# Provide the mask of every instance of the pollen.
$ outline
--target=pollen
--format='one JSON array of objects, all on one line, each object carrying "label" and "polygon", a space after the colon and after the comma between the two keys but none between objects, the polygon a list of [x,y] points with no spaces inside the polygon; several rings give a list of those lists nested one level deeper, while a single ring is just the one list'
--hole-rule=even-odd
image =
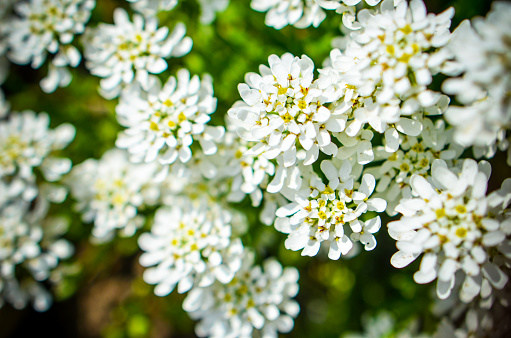
[{"label": "pollen", "polygon": [[404,34],[409,34],[413,32],[413,31],[410,25],[408,23],[407,25],[400,29]]},{"label": "pollen", "polygon": [[289,123],[292,119],[293,121],[293,118],[287,111],[286,114],[283,115],[282,118],[283,119],[285,123]]},{"label": "pollen", "polygon": [[456,211],[461,214],[466,213],[466,211],[467,211],[465,206],[461,205],[457,205],[459,206],[456,206]]},{"label": "pollen", "polygon": [[305,110],[303,109],[307,108],[307,102],[306,104],[305,100],[299,100],[298,103],[298,108],[301,110]]},{"label": "pollen", "polygon": [[456,236],[461,237],[459,238],[464,238],[466,236],[467,232],[468,231],[464,228],[458,228],[456,231]]},{"label": "pollen", "polygon": [[158,125],[155,122],[151,121],[150,124],[150,129],[154,131],[158,131],[159,129]]},{"label": "pollen", "polygon": [[330,194],[334,193],[334,190],[328,186],[326,186],[325,190],[322,192],[325,194]]},{"label": "pollen", "polygon": [[441,208],[442,209],[438,209],[435,211],[437,218],[441,218],[446,216],[445,209]]},{"label": "pollen", "polygon": [[408,172],[410,170],[410,166],[406,163],[402,163],[400,166],[401,171]]},{"label": "pollen", "polygon": [[187,119],[184,113],[182,111],[178,116],[179,123],[180,122],[182,122],[186,120]]},{"label": "pollen", "polygon": [[320,211],[318,214],[318,217],[323,220],[326,220],[327,218],[327,216],[325,212],[324,211]]}]

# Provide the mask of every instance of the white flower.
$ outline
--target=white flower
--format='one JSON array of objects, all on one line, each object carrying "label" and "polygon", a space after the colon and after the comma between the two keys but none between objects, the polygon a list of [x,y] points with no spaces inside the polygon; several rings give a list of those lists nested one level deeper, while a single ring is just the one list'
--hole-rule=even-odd
[{"label": "white flower", "polygon": [[14,112],[9,115],[8,119],[0,122],[0,178],[9,177],[18,177],[27,181],[32,181],[35,177],[33,173],[33,167],[40,167],[47,181],[55,181],[71,169],[71,160],[64,158],[59,158],[51,156],[52,151],[63,149],[74,138],[75,130],[73,126],[69,124],[63,124],[54,129],[49,129],[49,116],[45,113],[41,113],[37,115],[31,111],[25,111],[20,113]]},{"label": "white flower", "polygon": [[[37,198],[31,201],[26,201],[11,194],[7,200],[0,204],[0,307],[3,299],[10,303],[16,308],[24,308],[29,299],[34,300],[34,308],[38,311],[46,311],[51,304],[51,295],[36,282],[48,280],[58,265],[60,260],[69,258],[74,251],[73,246],[61,237],[67,230],[68,223],[60,219],[45,219],[47,210],[47,202],[42,198]],[[0,191],[3,195],[19,188],[14,187],[15,183],[7,186],[0,180]],[[36,289],[31,287],[37,285]]]},{"label": "white flower", "polygon": [[343,161],[342,165],[338,170],[331,161],[324,160],[321,164],[321,169],[329,181],[326,186],[317,175],[312,176],[309,182],[295,195],[293,202],[278,209],[276,213],[277,217],[275,224],[276,229],[289,235],[285,243],[286,248],[294,251],[303,249],[302,256],[315,256],[318,252],[322,242],[329,242],[329,258],[337,260],[341,254],[346,255],[354,245],[349,237],[348,229],[343,226],[348,223],[352,233],[351,240],[360,241],[366,245],[366,250],[374,249],[376,242],[372,234],[379,230],[381,224],[379,216],[365,222],[358,219],[366,211],[384,212],[387,203],[381,198],[369,198],[375,188],[375,178],[369,174],[364,175],[358,191],[354,190],[354,180],[351,174],[351,165],[349,161]]},{"label": "white flower", "polygon": [[506,283],[508,278],[497,265],[490,261],[490,249],[496,247],[504,241],[509,230],[505,229],[504,222],[500,222],[495,213],[489,210],[489,198],[485,197],[488,177],[484,164],[479,167],[474,160],[468,159],[463,162],[463,168],[458,175],[448,169],[445,161],[437,160],[433,163],[430,182],[420,175],[411,175],[410,184],[418,198],[403,199],[395,210],[404,215],[400,220],[388,223],[389,233],[397,242],[398,252],[392,257],[391,262],[394,266],[400,268],[408,265],[424,252],[419,271],[413,276],[417,283],[428,283],[437,279],[437,296],[441,299],[448,298],[455,283],[455,272],[461,270],[466,276],[460,295],[461,301],[468,302],[484,290],[482,280],[488,280],[495,289],[502,289]]},{"label": "white flower", "polygon": [[[464,148],[452,142],[452,128],[446,130],[445,120],[437,120],[435,124],[428,118],[424,118],[419,121],[423,126],[423,130],[420,136],[416,137],[412,136],[407,136],[389,128],[386,133],[393,132],[398,136],[397,142],[388,142],[383,146],[376,147],[376,161],[385,160],[380,165],[369,168],[365,172],[373,174],[378,181],[376,188],[376,192],[388,202],[387,213],[392,216],[396,213],[394,209],[402,197],[411,198],[410,177],[414,174],[426,176],[431,174],[431,165],[435,159],[442,159],[447,161],[451,165],[461,154]],[[392,136],[387,139],[392,140]],[[400,148],[395,151],[396,147]]]},{"label": "white flower", "polygon": [[170,11],[178,4],[178,0],[126,0],[131,3],[131,7],[136,11],[142,13],[144,16],[149,17],[154,15],[161,11]]},{"label": "white flower", "polygon": [[[505,138],[505,131],[510,129],[511,117],[511,106],[509,102],[509,92],[511,88],[511,73],[509,69],[511,62],[509,42],[511,35],[511,25],[509,19],[511,12],[511,4],[504,2],[495,2],[486,18],[477,18],[473,20],[473,28],[468,21],[464,21],[454,32],[452,41],[448,46],[449,50],[455,55],[455,60],[460,63],[463,70],[463,77],[450,79],[444,82],[443,89],[446,93],[456,95],[456,99],[464,106],[451,106],[446,115],[447,121],[456,127],[455,140],[466,146],[473,145],[486,149],[486,156],[492,157],[497,143],[504,151],[508,146],[508,142]],[[511,156],[507,161],[511,163]]]},{"label": "white flower", "polygon": [[[9,18],[6,28],[8,51],[7,56],[13,62],[20,64],[26,64],[31,63],[32,68],[39,68],[44,62],[48,53],[57,54],[51,63],[55,66],[62,67],[67,66],[76,67],[82,58],[76,47],[71,45],[74,35],[82,33],[86,24],[95,5],[95,0],[34,0],[30,1],[20,1],[13,6],[18,16]],[[57,86],[66,86],[70,80],[64,81],[55,81],[50,85],[42,85],[43,90],[50,92],[54,91]]]},{"label": "white flower", "polygon": [[124,151],[113,149],[104,154],[101,160],[89,159],[74,167],[67,181],[73,196],[78,202],[76,209],[81,212],[83,220],[87,222],[94,222],[92,233],[96,240],[105,241],[112,239],[116,229],[121,230],[121,236],[132,236],[143,223],[143,217],[137,214],[137,208],[141,207],[144,203],[148,204],[153,201],[145,193],[151,190],[152,180],[159,168],[154,164],[133,164],[128,161],[128,156]]},{"label": "white flower", "polygon": [[293,318],[297,316],[300,309],[298,303],[292,299],[297,293],[299,288],[298,283],[299,275],[297,269],[288,267],[284,268],[274,259],[267,259],[263,264],[263,269],[259,266],[254,266],[252,253],[244,253],[242,266],[230,283],[226,284],[216,283],[207,288],[196,288],[192,289],[183,303],[183,308],[190,313],[190,317],[200,320],[195,329],[196,334],[200,337],[250,337],[254,329],[261,330],[262,337],[278,337],[278,332],[287,333],[294,327]]},{"label": "white flower", "polygon": [[[354,9],[354,6],[358,4],[362,0],[251,0],[251,8],[260,12],[267,12],[265,22],[266,25],[277,29],[281,29],[288,25],[293,25],[298,28],[306,28],[310,26],[318,27],[326,17],[325,10],[336,10],[340,13]],[[366,0],[365,2],[371,6],[376,6],[381,0]]]},{"label": "white flower", "polygon": [[192,39],[185,36],[186,30],[184,24],[178,22],[170,36],[168,27],[157,28],[158,24],[155,16],[144,19],[141,15],[134,14],[132,23],[125,10],[118,8],[114,12],[114,24],[101,24],[96,28],[87,30],[83,40],[85,50],[86,66],[92,74],[103,78],[100,82],[102,94],[108,98],[113,98],[119,95],[120,90],[125,86],[131,84],[134,80],[147,90],[150,83],[150,74],[159,74],[168,68],[165,58],[182,56],[188,53],[192,46]]},{"label": "white flower", "polygon": [[385,133],[392,123],[399,131],[408,135],[417,136],[421,131],[421,125],[406,117],[423,110],[427,114],[439,114],[438,110],[434,105],[447,106],[448,99],[428,89],[434,75],[440,72],[453,73],[450,53],[444,47],[448,42],[451,35],[449,31],[450,19],[454,13],[452,8],[439,15],[428,14],[422,0],[412,0],[409,5],[405,0],[394,9],[393,4],[389,6],[382,6],[382,13],[373,13],[365,8],[356,15],[361,28],[351,33],[351,38],[346,49],[343,53],[337,50],[332,50],[329,61],[330,66],[320,71],[323,77],[327,77],[341,92],[345,102],[351,102],[352,110],[345,131],[347,135],[353,137],[368,123],[377,133]]},{"label": "white flower", "polygon": [[163,87],[157,79],[151,87],[146,90],[137,85],[133,86],[122,94],[120,102],[116,109],[117,114],[120,124],[128,128],[120,134],[115,145],[120,148],[127,148],[132,155],[131,159],[135,162],[151,162],[157,159],[161,164],[172,164],[178,157],[182,163],[190,160],[192,156],[191,146],[194,141],[199,141],[205,154],[209,155],[214,154],[217,150],[216,142],[220,141],[224,133],[224,127],[215,127],[207,125],[210,120],[210,114],[216,110],[216,100],[213,96],[212,78],[208,75],[204,75],[202,82],[197,75],[190,78],[189,72],[185,69],[180,69],[177,74],[177,79],[171,75]]},{"label": "white flower", "polygon": [[302,160],[304,164],[309,165],[315,162],[319,155],[319,150],[329,155],[336,155],[337,147],[331,140],[330,133],[343,131],[346,119],[342,113],[332,112],[324,105],[337,99],[334,88],[323,82],[313,82],[314,65],[311,59],[304,55],[299,58],[287,53],[280,58],[274,54],[269,57],[270,68],[260,65],[261,75],[249,72],[245,77],[246,83],[239,84],[238,89],[246,105],[238,104],[229,110],[228,115],[243,122],[238,132],[242,138],[248,141],[258,141],[258,143],[245,154],[250,155],[262,155],[271,160],[282,154],[282,162],[285,167],[293,166],[297,161],[297,153],[301,147],[306,153]]},{"label": "white flower", "polygon": [[231,240],[231,215],[228,211],[213,203],[208,203],[205,199],[193,200],[185,199],[178,205],[168,208],[162,208],[157,211],[150,233],[143,233],[139,239],[139,246],[146,252],[141,255],[140,260],[141,265],[149,267],[144,273],[144,280],[150,284],[157,284],[154,293],[159,296],[164,296],[172,292],[177,284],[179,294],[189,291],[193,286],[204,287],[210,286],[216,279],[224,284],[230,282],[241,265],[241,258],[244,247],[239,239]]}]

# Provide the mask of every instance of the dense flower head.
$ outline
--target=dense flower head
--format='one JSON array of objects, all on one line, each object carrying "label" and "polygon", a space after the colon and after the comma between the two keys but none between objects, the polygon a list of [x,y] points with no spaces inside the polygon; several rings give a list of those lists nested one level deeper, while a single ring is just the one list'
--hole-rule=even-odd
[{"label": "dense flower head", "polygon": [[48,181],[55,181],[71,169],[71,161],[68,159],[54,157],[51,152],[62,149],[74,138],[75,130],[73,126],[69,124],[63,124],[54,129],[49,129],[49,116],[45,113],[37,114],[28,110],[20,113],[11,112],[5,120],[0,120],[0,178],[5,179],[12,179],[16,177],[28,181],[33,181],[35,177],[33,172],[36,167],[40,169]]},{"label": "dense flower head", "polygon": [[201,337],[207,336],[216,337],[246,337],[251,336],[254,329],[260,330],[263,337],[277,337],[279,332],[287,333],[294,327],[293,318],[297,316],[299,309],[298,303],[292,299],[298,293],[298,272],[295,268],[287,267],[283,269],[280,263],[271,258],[264,261],[263,268],[254,264],[254,258],[251,252],[244,253],[242,266],[230,283],[224,284],[217,282],[209,287],[192,289],[183,304],[183,308],[190,313],[191,318],[200,320],[195,329],[197,335]]},{"label": "dense flower head", "polygon": [[[276,29],[281,29],[288,25],[292,25],[298,28],[306,28],[310,26],[317,27],[321,24],[326,17],[325,10],[335,10],[339,13],[350,12],[354,12],[354,7],[363,0],[251,0],[251,8],[260,12],[267,12],[265,20],[265,24]],[[364,0],[370,6],[375,6],[382,0]]]},{"label": "dense flower head", "polygon": [[120,134],[116,142],[118,148],[127,148],[132,155],[131,160],[135,162],[151,162],[157,159],[162,164],[171,164],[178,159],[182,162],[188,162],[192,156],[191,146],[194,141],[199,141],[205,155],[214,154],[217,150],[216,142],[220,141],[224,133],[224,128],[209,126],[210,116],[216,109],[216,100],[213,96],[212,78],[206,74],[201,81],[197,75],[190,78],[190,73],[185,68],[177,72],[177,81],[172,75],[162,87],[159,80],[155,79],[154,84],[146,91],[138,85],[133,86],[122,94],[120,102],[116,109],[117,114],[120,124],[128,128]]},{"label": "dense flower head", "polygon": [[511,88],[511,56],[510,52],[511,26],[509,19],[511,12],[511,4],[504,2],[494,2],[486,18],[474,18],[472,25],[466,20],[456,30],[448,47],[463,70],[462,77],[449,79],[444,82],[443,89],[446,93],[456,95],[456,99],[464,106],[451,106],[446,115],[447,121],[456,127],[455,140],[465,146],[474,145],[480,148],[485,155],[491,157],[495,153],[497,143],[502,150],[508,148],[508,142],[505,138],[511,123],[511,102],[509,96]]},{"label": "dense flower head", "polygon": [[74,250],[72,245],[61,236],[67,231],[68,223],[61,219],[46,219],[48,208],[48,203],[42,193],[28,202],[15,192],[25,188],[19,186],[17,182],[7,183],[0,181],[0,193],[3,197],[0,201],[0,307],[4,300],[8,302],[17,309],[24,308],[29,301],[33,302],[34,308],[38,311],[46,311],[50,306],[52,301],[51,296],[40,283],[48,279],[59,264],[60,260],[69,258]]},{"label": "dense flower head", "polygon": [[360,25],[359,29],[351,33],[349,42],[344,52],[334,49],[331,53],[326,68],[320,70],[321,78],[329,78],[333,85],[341,89],[345,88],[342,100],[352,107],[345,132],[348,136],[353,137],[368,123],[374,131],[384,134],[388,142],[398,144],[397,131],[412,136],[418,136],[423,128],[420,122],[410,116],[420,111],[425,115],[436,115],[444,112],[449,102],[448,98],[428,89],[434,75],[440,72],[450,73],[455,71],[450,53],[443,47],[448,43],[451,35],[449,30],[450,20],[454,12],[452,8],[439,15],[428,14],[422,1],[414,0],[409,3],[402,1],[395,9],[392,1],[383,1],[380,12],[372,12],[366,9],[359,12],[357,16]]},{"label": "dense flower head", "polygon": [[[400,220],[388,223],[389,233],[397,242],[398,252],[393,256],[391,261],[394,266],[400,268],[408,265],[424,252],[419,271],[414,276],[416,283],[428,283],[437,279],[437,296],[442,299],[449,297],[454,284],[456,271],[461,270],[466,277],[460,292],[460,299],[465,302],[471,301],[476,295],[491,292],[491,286],[501,290],[509,279],[495,263],[491,249],[504,245],[507,249],[509,241],[505,238],[511,232],[507,220],[498,218],[509,202],[497,196],[486,196],[487,182],[489,175],[489,167],[485,164],[478,165],[474,160],[466,159],[463,163],[461,172],[457,174],[455,168],[449,170],[445,162],[437,159],[433,164],[431,180],[427,180],[422,176],[416,174],[411,176],[410,185],[417,198],[403,199],[395,209],[404,215]],[[491,210],[495,207],[502,211]]]},{"label": "dense flower head", "polygon": [[[366,211],[384,212],[387,203],[381,198],[369,198],[375,188],[375,178],[369,174],[364,175],[360,187],[356,191],[354,185],[354,179],[351,173],[351,165],[349,161],[344,161],[338,170],[331,161],[325,160],[321,164],[321,168],[328,180],[328,184],[324,184],[322,180],[314,173],[307,183],[295,196],[291,203],[280,208],[276,212],[277,218],[275,225],[276,229],[289,235],[285,243],[286,248],[294,251],[303,249],[302,256],[315,256],[318,252],[323,241],[329,244],[329,258],[337,260],[341,254],[346,255],[353,246],[352,241],[361,241],[365,246],[366,250],[372,250],[376,245],[376,240],[372,234],[378,231],[381,225],[379,216],[365,222],[359,219]],[[349,225],[352,235],[348,237],[349,233],[345,225]]]},{"label": "dense flower head", "polygon": [[166,58],[183,56],[189,52],[192,46],[191,38],[185,37],[186,29],[183,23],[178,23],[170,35],[167,27],[158,28],[158,23],[155,17],[144,18],[136,13],[133,17],[133,22],[131,22],[126,11],[118,7],[114,13],[114,24],[101,24],[96,28],[87,30],[83,41],[85,49],[86,66],[92,74],[104,78],[100,81],[101,93],[108,98],[118,97],[121,89],[135,80],[146,90],[150,84],[150,74],[158,74],[167,69]]},{"label": "dense flower head", "polygon": [[282,154],[282,162],[285,167],[289,167],[295,164],[298,158],[306,165],[314,163],[319,155],[319,150],[326,154],[333,155],[337,154],[337,147],[331,140],[330,132],[341,132],[346,121],[345,116],[340,112],[331,112],[325,104],[336,100],[337,94],[328,82],[322,87],[323,83],[314,82],[314,65],[311,59],[304,55],[300,58],[287,53],[280,58],[274,54],[269,57],[269,67],[261,65],[260,69],[261,75],[254,73],[248,73],[245,78],[246,82],[239,85],[238,89],[245,104],[237,104],[227,112],[230,116],[243,122],[238,131],[241,137],[246,140],[259,142],[246,153],[256,155],[262,154],[270,160]]},{"label": "dense flower head", "polygon": [[[403,197],[411,198],[410,177],[415,174],[421,175],[426,177],[431,174],[431,166],[435,159],[447,160],[451,164],[460,156],[463,151],[462,147],[453,142],[452,137],[453,132],[452,128],[446,129],[445,121],[440,119],[435,122],[427,118],[420,119],[420,123],[424,126],[420,136],[408,136],[403,134],[399,134],[398,143],[394,145],[388,143],[384,146],[377,146],[375,152],[375,162],[383,161],[379,165],[368,168],[365,172],[373,174],[378,181],[376,188],[376,192],[388,202],[387,213],[391,214],[395,214],[395,207]],[[395,151],[395,147],[399,148]]]},{"label": "dense flower head", "polygon": [[137,208],[147,204],[152,204],[159,196],[154,196],[155,190],[151,189],[153,177],[159,169],[155,163],[149,164],[133,164],[129,162],[127,152],[118,149],[114,149],[106,152],[100,160],[90,159],[74,167],[66,182],[70,186],[73,197],[77,200],[76,209],[82,213],[83,220],[87,222],[94,222],[92,233],[96,240],[103,241],[112,239],[116,230],[120,230],[122,236],[132,236],[143,223],[143,217],[137,214]]},{"label": "dense flower head", "polygon": [[149,17],[154,15],[161,11],[170,11],[178,4],[178,0],[127,0],[131,5],[134,10],[143,14],[144,16]]},{"label": "dense flower head", "polygon": [[11,61],[20,64],[26,64],[31,63],[32,68],[39,68],[46,59],[47,53],[56,54],[52,61],[48,77],[41,82],[42,89],[48,92],[52,92],[59,86],[66,86],[70,81],[70,75],[65,66],[76,67],[82,58],[77,48],[71,45],[74,35],[83,33],[86,24],[95,5],[95,0],[33,0],[31,1],[19,1],[14,7],[17,16],[8,17],[5,28],[5,32],[9,51],[7,55]]},{"label": "dense flower head", "polygon": [[155,221],[151,228],[151,232],[142,234],[139,239],[139,246],[146,252],[141,255],[140,260],[141,265],[149,267],[144,273],[144,280],[150,284],[156,284],[155,295],[164,296],[172,292],[177,284],[179,293],[188,292],[195,284],[199,287],[206,287],[210,285],[216,280],[225,283],[230,282],[241,265],[241,256],[244,248],[239,239],[231,240],[231,213],[219,205],[204,199],[192,200],[185,198],[172,206],[160,208],[156,213]]}]

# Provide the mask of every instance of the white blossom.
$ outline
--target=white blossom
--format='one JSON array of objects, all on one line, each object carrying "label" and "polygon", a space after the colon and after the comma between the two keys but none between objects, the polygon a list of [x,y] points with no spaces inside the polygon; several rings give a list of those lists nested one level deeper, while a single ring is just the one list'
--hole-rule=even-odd
[{"label": "white blossom", "polygon": [[[463,71],[462,77],[449,79],[444,82],[443,89],[446,93],[456,95],[456,99],[464,106],[451,106],[446,113],[446,118],[448,122],[455,126],[455,140],[461,144],[467,146],[474,145],[482,150],[478,152],[492,158],[496,150],[497,145],[503,150],[507,149],[509,142],[506,138],[506,131],[510,129],[511,119],[511,106],[508,93],[511,89],[511,74],[510,70],[511,61],[509,40],[511,39],[511,25],[509,19],[511,12],[511,5],[505,2],[495,2],[486,18],[475,18],[471,24],[465,20],[454,32],[452,41],[448,47],[462,67]],[[508,162],[511,163],[511,156],[508,156]]]},{"label": "white blossom", "polygon": [[322,242],[327,242],[329,246],[328,258],[336,260],[349,252],[353,246],[352,241],[359,241],[365,245],[366,250],[372,250],[376,245],[376,240],[372,234],[378,231],[381,225],[379,216],[364,222],[358,218],[367,211],[383,212],[387,206],[385,200],[378,198],[369,198],[375,187],[375,178],[369,174],[364,175],[359,189],[355,190],[354,181],[351,171],[351,165],[349,161],[344,161],[338,170],[331,161],[325,160],[321,164],[321,169],[327,178],[328,184],[324,183],[315,173],[310,179],[294,197],[291,203],[280,208],[276,211],[277,219],[274,224],[276,229],[289,235],[285,242],[286,248],[294,251],[303,249],[302,256],[315,256],[318,252]]},{"label": "white blossom", "polygon": [[134,10],[143,14],[144,16],[149,17],[155,15],[161,11],[170,11],[178,4],[178,0],[127,0],[131,5]]},{"label": "white blossom", "polygon": [[274,54],[269,57],[269,68],[263,65],[259,66],[261,74],[249,73],[245,76],[246,83],[239,84],[238,89],[245,104],[237,104],[228,111],[229,116],[242,122],[238,132],[241,137],[248,141],[259,141],[245,154],[250,155],[262,155],[269,159],[273,159],[280,155],[282,164],[286,167],[290,167],[296,164],[301,148],[305,153],[301,160],[306,166],[314,163],[318,158],[320,150],[329,155],[336,155],[337,147],[331,140],[331,132],[339,132],[343,130],[346,120],[342,112],[331,111],[324,105],[337,99],[333,88],[327,82],[322,89],[322,83],[314,82],[314,65],[311,59],[304,55],[299,58],[287,53],[280,58]]},{"label": "white blossom", "polygon": [[428,283],[437,279],[437,296],[441,299],[448,298],[455,283],[455,273],[459,270],[464,273],[465,279],[460,292],[460,299],[467,303],[480,293],[491,292],[491,288],[502,289],[507,282],[508,277],[491,259],[493,254],[489,251],[504,243],[509,232],[507,221],[501,221],[495,211],[490,211],[491,203],[502,202],[502,198],[486,197],[487,181],[489,176],[488,167],[483,164],[478,165],[474,160],[466,159],[463,163],[461,172],[457,174],[448,168],[443,160],[434,160],[431,171],[432,175],[428,180],[417,174],[411,176],[410,185],[417,198],[403,199],[395,210],[404,215],[400,220],[388,223],[389,233],[397,242],[398,252],[392,257],[391,262],[394,266],[400,268],[408,265],[424,252],[419,271],[414,274],[414,280],[419,284]]},{"label": "white blossom", "polygon": [[[354,6],[361,2],[361,0],[251,0],[251,8],[260,12],[267,12],[265,20],[265,24],[276,29],[281,29],[288,25],[292,25],[298,28],[306,28],[310,26],[317,27],[321,24],[326,17],[325,10],[336,10],[340,13],[354,10]],[[364,0],[368,5],[375,6],[381,1],[379,0]]]},{"label": "white blossom", "polygon": [[92,231],[92,236],[99,241],[107,241],[112,239],[116,230],[120,230],[120,234],[124,236],[132,236],[143,223],[143,216],[137,214],[137,208],[147,204],[153,204],[156,200],[151,186],[155,183],[151,181],[159,168],[155,163],[149,164],[133,164],[129,162],[127,153],[118,149],[114,149],[106,152],[100,160],[90,159],[74,167],[66,182],[70,186],[72,195],[77,201],[75,208],[82,213],[82,217],[85,222],[95,222]]},{"label": "white blossom", "polygon": [[13,62],[20,64],[26,64],[31,63],[32,68],[39,68],[44,62],[48,53],[55,55],[50,66],[50,73],[41,84],[42,89],[47,92],[52,92],[59,86],[67,86],[71,80],[68,70],[65,77],[56,77],[54,73],[55,67],[62,69],[66,66],[76,67],[80,63],[81,55],[76,47],[71,44],[75,35],[83,32],[88,21],[92,10],[95,6],[95,0],[33,0],[31,1],[19,1],[14,6],[15,11],[18,16],[9,17],[6,26],[7,44],[9,49],[7,56]]},{"label": "white blossom", "polygon": [[53,130],[49,128],[50,117],[45,113],[36,114],[28,110],[20,113],[11,112],[6,120],[0,121],[0,178],[8,177],[12,178],[17,177],[27,181],[32,181],[36,178],[33,172],[34,167],[39,167],[48,181],[55,181],[70,170],[72,164],[69,159],[52,156],[51,152],[62,149],[75,137],[75,128],[69,124],[62,124]]},{"label": "white blossom", "polygon": [[135,162],[151,162],[157,159],[162,164],[171,164],[178,159],[182,162],[188,162],[192,156],[191,146],[194,141],[199,141],[204,153],[208,155],[214,154],[217,150],[216,143],[220,141],[224,133],[224,128],[209,126],[210,116],[216,109],[216,100],[213,96],[212,78],[208,75],[204,75],[202,82],[197,75],[191,78],[189,73],[185,68],[177,72],[177,80],[172,75],[162,87],[158,79],[147,91],[137,85],[133,86],[127,91],[122,94],[120,102],[116,109],[117,114],[120,124],[128,128],[120,134],[116,142],[117,147],[127,148],[132,155],[131,160]]},{"label": "white blossom", "polygon": [[345,131],[348,136],[353,137],[368,123],[375,132],[385,134],[385,138],[396,133],[386,131],[390,128],[410,136],[419,136],[423,126],[416,120],[408,118],[414,113],[421,111],[428,116],[443,113],[448,103],[448,98],[428,89],[434,75],[440,72],[450,74],[455,71],[450,53],[443,47],[449,42],[451,34],[449,30],[450,20],[454,12],[452,8],[438,15],[428,14],[422,0],[412,0],[409,5],[404,1],[399,3],[395,9],[392,1],[383,1],[380,13],[364,9],[357,14],[359,29],[351,33],[349,42],[344,52],[334,49],[331,53],[328,66],[320,71],[321,78],[328,78],[341,94],[341,99],[350,109]]},{"label": "white blossom", "polygon": [[[424,118],[419,121],[424,126],[420,136],[408,136],[394,131],[398,136],[397,142],[386,142],[385,146],[380,146],[376,147],[376,158],[375,162],[383,160],[382,164],[368,168],[365,172],[373,174],[378,181],[376,188],[376,192],[387,201],[388,205],[386,212],[390,215],[396,214],[394,209],[402,198],[411,198],[410,177],[414,174],[426,176],[431,175],[431,168],[432,164],[435,159],[441,159],[447,161],[450,165],[460,156],[464,148],[453,142],[452,137],[453,132],[452,128],[446,129],[445,121],[440,119],[433,123],[429,118]],[[387,139],[392,140],[391,136]],[[387,132],[392,131],[389,128]],[[397,151],[394,148],[399,147]]]},{"label": "white blossom", "polygon": [[184,24],[178,23],[170,35],[167,27],[158,28],[158,23],[155,17],[144,18],[136,13],[133,17],[133,22],[131,22],[126,11],[118,7],[114,12],[114,24],[101,24],[97,27],[86,31],[83,41],[86,66],[92,74],[104,78],[100,81],[101,93],[107,98],[113,98],[118,96],[122,88],[136,80],[146,91],[150,84],[150,74],[158,74],[167,69],[166,58],[183,56],[189,52],[192,46],[192,39],[185,36],[186,30]]},{"label": "white blossom", "polygon": [[70,258],[75,248],[61,236],[67,232],[68,223],[62,219],[52,218],[46,219],[48,208],[48,202],[41,193],[31,201],[23,200],[18,192],[22,188],[15,181],[7,184],[0,180],[0,193],[5,199],[0,200],[0,307],[3,299],[10,303],[17,309],[24,308],[30,299],[36,311],[45,311],[50,307],[52,298],[50,294],[38,283],[50,278],[62,259]]},{"label": "white blossom", "polygon": [[177,284],[179,294],[189,291],[193,286],[204,287],[210,286],[215,280],[225,284],[230,282],[241,265],[243,246],[238,238],[231,240],[231,214],[217,204],[201,198],[197,200],[185,199],[170,207],[161,208],[156,212],[155,221],[151,228],[151,232],[142,234],[139,239],[139,246],[145,251],[140,258],[140,264],[149,268],[144,273],[144,280],[148,283],[157,285],[154,291],[157,296],[164,296],[172,292]]},{"label": "white blossom", "polygon": [[293,318],[297,316],[300,309],[298,303],[292,299],[297,293],[299,288],[298,283],[299,275],[297,269],[289,267],[283,268],[279,262],[271,258],[264,261],[262,268],[254,264],[253,254],[245,252],[241,268],[230,283],[224,284],[217,282],[207,288],[196,288],[192,289],[183,303],[183,308],[190,313],[190,317],[200,320],[195,329],[196,334],[200,337],[250,337],[255,329],[260,330],[261,335],[265,337],[278,337],[278,332],[287,333],[294,327]]}]

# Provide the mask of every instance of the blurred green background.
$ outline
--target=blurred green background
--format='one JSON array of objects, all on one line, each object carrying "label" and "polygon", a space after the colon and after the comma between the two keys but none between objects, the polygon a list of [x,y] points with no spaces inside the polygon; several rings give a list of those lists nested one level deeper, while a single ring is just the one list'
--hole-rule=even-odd
[{"label": "blurred green background", "polygon": [[[53,213],[63,215],[72,222],[67,238],[76,245],[76,254],[67,264],[68,278],[55,290],[56,302],[46,313],[37,313],[28,308],[22,311],[14,310],[7,305],[0,309],[0,337],[28,337],[45,332],[57,337],[193,337],[193,323],[180,307],[184,296],[175,292],[161,299],[152,293],[153,287],[143,282],[141,275],[143,270],[138,263],[137,235],[128,239],[118,239],[105,245],[92,245],[88,242],[91,225],[82,223],[72,209],[73,200],[68,199],[65,203],[54,208]],[[401,271],[390,266],[390,257],[396,251],[394,241],[388,237],[384,226],[377,236],[378,244],[373,252],[362,252],[354,258],[331,261],[324,257],[301,257],[299,252],[286,251],[282,243],[287,236],[257,222],[258,211],[245,202],[237,206],[249,211],[250,231],[242,238],[245,245],[256,248],[260,261],[268,256],[277,256],[284,265],[291,265],[299,268],[301,290],[297,298],[302,308],[290,337],[338,337],[348,331],[362,331],[360,318],[364,313],[375,314],[384,308],[397,319],[396,331],[405,326],[413,319],[417,319],[421,330],[434,331],[437,321],[430,313],[430,285],[416,285],[411,276],[418,268],[418,261]],[[319,28],[297,29],[292,27],[276,30],[264,25],[265,13],[252,11],[249,0],[232,0],[227,10],[219,14],[211,25],[199,24],[200,8],[195,0],[180,0],[175,10],[160,13],[160,26],[167,25],[171,30],[178,21],[184,22],[194,43],[192,51],[184,57],[169,60],[169,67],[160,77],[165,79],[184,66],[193,74],[211,73],[219,106],[212,120],[220,125],[227,111],[239,97],[237,86],[248,72],[258,72],[259,64],[267,64],[268,55],[290,52],[296,55],[305,54],[312,58],[318,69],[329,54],[331,39],[340,35],[341,16],[330,12]],[[60,89],[49,95],[42,92],[38,83],[46,73],[46,65],[37,71],[27,67],[11,65],[10,74],[3,88],[14,110],[47,111],[50,115],[52,128],[64,122],[71,122],[77,129],[76,138],[63,153],[77,164],[90,157],[98,158],[107,150],[113,147],[117,132],[121,129],[115,119],[116,100],[108,101],[97,94],[99,79],[89,74],[82,64],[72,71],[74,80],[69,87]],[[456,11],[452,28],[456,27],[463,19],[486,14],[490,6],[490,1],[473,0],[425,1],[429,12],[438,13],[453,5]],[[128,8],[128,2],[121,0],[98,0],[89,25],[94,26],[99,22],[112,23],[112,11],[117,7]],[[503,180],[496,177],[496,187]],[[498,163],[503,157],[497,157],[493,162]]]}]

